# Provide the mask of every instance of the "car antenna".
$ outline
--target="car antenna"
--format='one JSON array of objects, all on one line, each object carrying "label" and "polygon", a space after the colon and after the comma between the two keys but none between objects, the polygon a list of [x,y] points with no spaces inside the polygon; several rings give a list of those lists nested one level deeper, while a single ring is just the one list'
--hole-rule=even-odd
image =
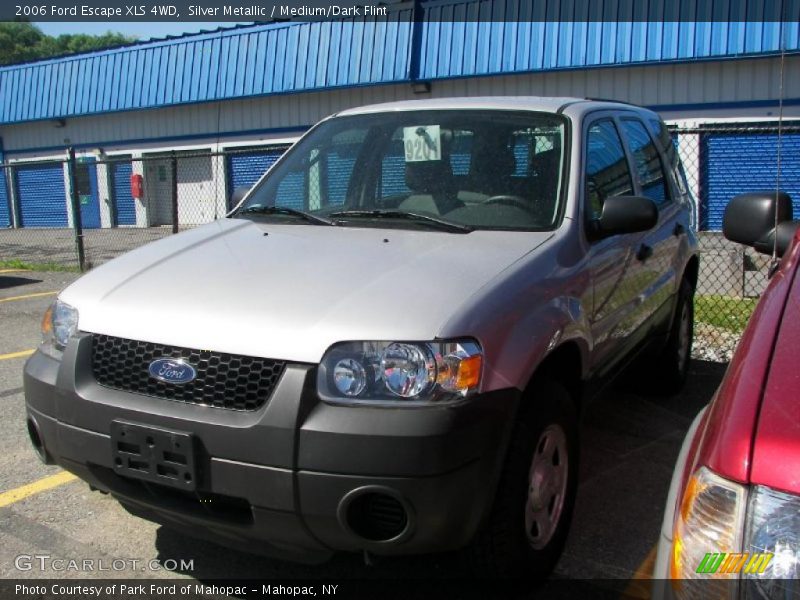
[{"label": "car antenna", "polygon": [[[219,48],[217,63],[217,77],[215,95],[217,102],[216,129],[216,142],[212,154],[211,161],[214,184],[214,219],[219,218],[218,212],[219,208],[219,178],[218,165],[220,161],[220,143],[221,115],[222,109],[221,82],[222,60],[223,32],[224,28],[220,27],[218,36]],[[229,210],[228,203],[229,199],[225,196],[225,215]],[[212,39],[211,45],[212,49],[214,43]]]},{"label": "car antenna", "polygon": [[770,279],[777,269],[779,263],[777,250],[778,246],[779,204],[778,199],[780,194],[782,147],[783,110],[784,90],[785,58],[786,51],[785,46],[785,20],[784,15],[785,7],[785,3],[783,3],[781,16],[779,37],[780,41],[780,66],[779,89],[779,109],[777,139],[777,156],[776,187],[774,211],[773,247],[771,264],[770,265],[768,275]]}]

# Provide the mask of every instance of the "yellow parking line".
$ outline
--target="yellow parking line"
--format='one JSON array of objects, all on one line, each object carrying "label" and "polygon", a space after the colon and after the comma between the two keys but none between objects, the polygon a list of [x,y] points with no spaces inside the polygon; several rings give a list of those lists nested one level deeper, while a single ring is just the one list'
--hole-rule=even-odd
[{"label": "yellow parking line", "polygon": [[0,354],[0,360],[12,359],[17,358],[21,358],[29,356],[35,352],[35,349],[27,350],[12,353],[4,354]]},{"label": "yellow parking line", "polygon": [[28,272],[28,269],[2,269],[1,271],[0,269],[0,274],[12,273],[23,272]]},{"label": "yellow parking line", "polygon": [[75,475],[66,471],[62,471],[57,474],[40,479],[34,482],[0,494],[0,508],[5,507],[31,496],[39,493],[59,486],[77,479]]},{"label": "yellow parking line", "polygon": [[651,549],[648,554],[636,570],[622,596],[625,598],[648,599],[651,597],[651,584],[657,551],[657,545],[654,545]]},{"label": "yellow parking line", "polygon": [[39,297],[59,294],[56,290],[51,292],[43,292],[24,295],[0,299],[0,303]]}]

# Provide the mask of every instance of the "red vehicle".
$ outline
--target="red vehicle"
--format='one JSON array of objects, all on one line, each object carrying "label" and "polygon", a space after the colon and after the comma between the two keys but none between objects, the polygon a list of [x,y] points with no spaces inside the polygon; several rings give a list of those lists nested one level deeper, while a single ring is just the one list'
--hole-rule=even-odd
[{"label": "red vehicle", "polygon": [[800,363],[797,358],[800,351],[800,229],[792,217],[791,199],[784,193],[744,194],[733,199],[726,210],[723,229],[727,239],[754,247],[757,251],[782,257],[746,329],[721,384],[709,405],[697,416],[687,434],[676,465],[665,510],[654,575],[656,597],[800,598]]}]

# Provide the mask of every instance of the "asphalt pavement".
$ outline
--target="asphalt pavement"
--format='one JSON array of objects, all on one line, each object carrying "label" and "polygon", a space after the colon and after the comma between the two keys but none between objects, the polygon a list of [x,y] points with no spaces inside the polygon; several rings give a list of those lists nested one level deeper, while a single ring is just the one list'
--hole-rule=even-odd
[{"label": "asphalt pavement", "polygon": [[[220,578],[312,578],[316,579],[373,578],[402,579],[412,572],[417,577],[458,577],[461,572],[454,557],[448,555],[378,560],[368,567],[359,555],[338,556],[325,565],[310,567],[245,554],[189,538],[128,514],[109,496],[91,491],[86,484],[40,463],[29,443],[25,423],[22,370],[26,355],[38,345],[41,316],[57,293],[78,276],[70,273],[5,272],[0,268],[0,484],[0,578],[175,577],[205,580]],[[684,394],[666,398],[648,394],[641,384],[620,383],[586,405],[582,415],[580,484],[573,523],[566,549],[554,575],[561,578],[626,580],[647,575],[658,533],[673,465],[685,432],[694,416],[710,399],[724,372],[724,365],[694,360]],[[120,570],[102,571],[54,570],[53,559],[91,560]],[[49,559],[24,558],[47,555]]]}]

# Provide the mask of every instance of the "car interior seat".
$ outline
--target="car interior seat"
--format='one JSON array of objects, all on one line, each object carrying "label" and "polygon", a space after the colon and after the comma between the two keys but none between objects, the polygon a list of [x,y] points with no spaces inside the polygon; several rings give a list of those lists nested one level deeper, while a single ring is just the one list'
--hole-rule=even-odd
[{"label": "car interior seat", "polygon": [[513,151],[506,145],[487,145],[482,146],[473,156],[472,167],[469,179],[469,191],[460,192],[458,197],[468,203],[477,203],[482,202],[493,196],[514,194],[512,187],[512,176],[516,169],[516,161]]},{"label": "car interior seat", "polygon": [[449,132],[441,131],[441,159],[411,162],[405,162],[405,180],[407,187],[411,190],[411,194],[399,204],[398,209],[410,212],[423,212],[433,214],[445,214],[464,205],[457,197],[457,188],[450,160],[450,137]]}]

